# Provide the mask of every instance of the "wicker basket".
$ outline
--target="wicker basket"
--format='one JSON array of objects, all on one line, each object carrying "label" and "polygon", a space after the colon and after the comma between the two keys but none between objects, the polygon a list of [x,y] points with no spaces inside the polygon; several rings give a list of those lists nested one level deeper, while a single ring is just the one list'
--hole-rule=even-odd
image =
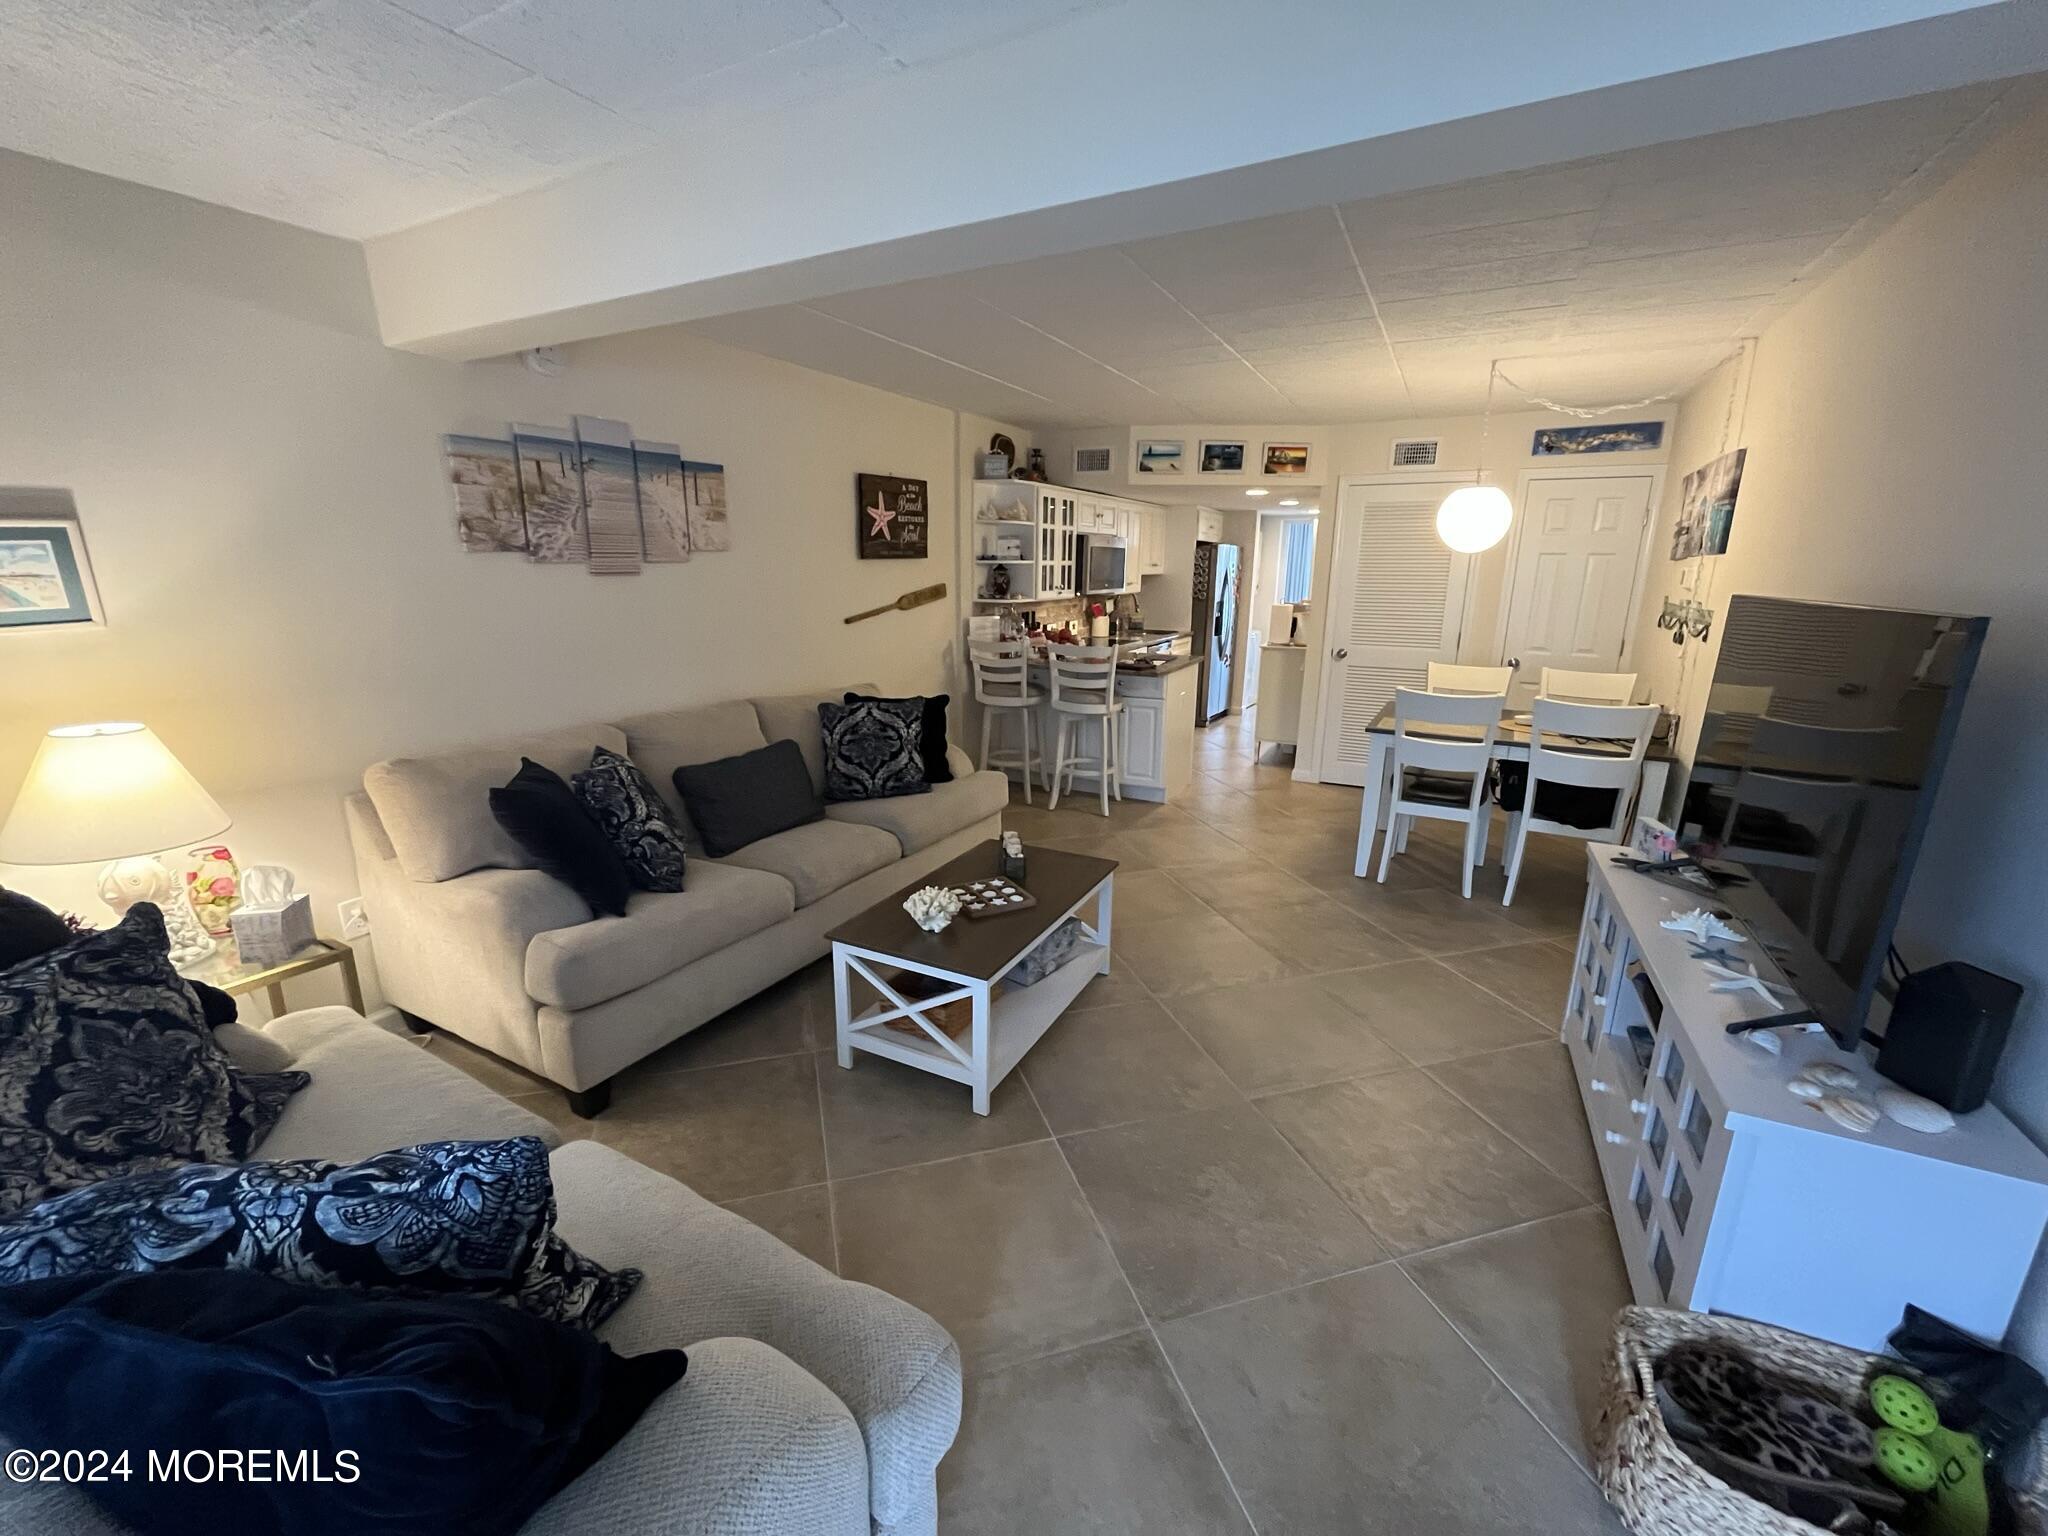
[{"label": "wicker basket", "polygon": [[[1606,1365],[1602,1407],[1593,1447],[1599,1484],[1633,1536],[1814,1536],[1818,1528],[1771,1508],[1734,1489],[1690,1458],[1670,1435],[1655,1401],[1654,1364],[1673,1347],[1686,1342],[1720,1342],[1739,1348],[1760,1364],[1804,1379],[1831,1394],[1842,1406],[1861,1411],[1866,1380],[1878,1370],[1899,1370],[1901,1363],[1766,1325],[1686,1311],[1631,1306],[1618,1314],[1613,1352]],[[2034,1536],[2047,1530],[2048,1490],[2038,1484],[2020,1495],[2020,1529]]]}]

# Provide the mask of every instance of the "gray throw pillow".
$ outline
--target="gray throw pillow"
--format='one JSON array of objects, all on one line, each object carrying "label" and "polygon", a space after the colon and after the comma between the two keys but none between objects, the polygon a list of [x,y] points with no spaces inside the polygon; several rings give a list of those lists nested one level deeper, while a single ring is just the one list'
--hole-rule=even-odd
[{"label": "gray throw pillow", "polygon": [[570,782],[573,791],[622,858],[632,884],[642,890],[673,893],[684,890],[686,855],[685,836],[653,782],[628,758],[599,746],[594,750],[588,770],[574,774]]},{"label": "gray throw pillow", "polygon": [[834,802],[869,800],[930,792],[922,746],[924,699],[858,698],[847,704],[820,703],[819,708],[825,759],[825,799]]}]

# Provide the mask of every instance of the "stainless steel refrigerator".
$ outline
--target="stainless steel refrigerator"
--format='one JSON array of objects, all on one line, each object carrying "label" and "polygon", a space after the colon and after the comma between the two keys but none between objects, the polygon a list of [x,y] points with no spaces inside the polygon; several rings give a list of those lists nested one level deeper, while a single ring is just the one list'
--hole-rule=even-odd
[{"label": "stainless steel refrigerator", "polygon": [[1191,627],[1195,652],[1201,659],[1196,701],[1198,726],[1231,712],[1230,693],[1236,664],[1236,621],[1238,594],[1239,546],[1201,541],[1196,543],[1193,579],[1193,609]]}]

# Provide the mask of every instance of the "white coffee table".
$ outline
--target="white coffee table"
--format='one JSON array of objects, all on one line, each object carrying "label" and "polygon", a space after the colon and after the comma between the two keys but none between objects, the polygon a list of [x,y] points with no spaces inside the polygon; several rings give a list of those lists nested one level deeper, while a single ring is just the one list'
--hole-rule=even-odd
[{"label": "white coffee table", "polygon": [[[831,930],[838,1065],[850,1070],[856,1051],[877,1055],[969,1085],[974,1113],[988,1115],[992,1092],[1090,981],[1109,972],[1114,861],[1044,848],[1027,848],[1024,887],[1038,902],[1026,911],[978,919],[960,916],[937,935],[921,930],[902,909],[903,898],[924,885],[951,886],[997,874],[1000,845],[991,839]],[[1085,940],[1055,970],[1031,985],[998,989],[1012,970],[1072,916],[1083,918]],[[971,1025],[958,1040],[949,1037],[928,1011],[962,1000],[971,1005]],[[911,972],[942,984],[935,995],[909,999],[893,983],[897,972]],[[888,1027],[905,1019],[917,1025],[915,1033]]]}]

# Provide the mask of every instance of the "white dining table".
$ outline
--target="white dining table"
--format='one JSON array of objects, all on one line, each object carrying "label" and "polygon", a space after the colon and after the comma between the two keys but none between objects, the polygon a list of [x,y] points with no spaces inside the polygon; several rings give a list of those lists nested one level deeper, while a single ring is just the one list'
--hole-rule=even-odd
[{"label": "white dining table", "polygon": [[[1361,879],[1370,876],[1375,834],[1383,829],[1384,807],[1389,803],[1394,727],[1394,705],[1385,705],[1368,728],[1367,754],[1353,874]],[[1668,715],[1661,721],[1644,759],[1636,806],[1661,806],[1673,760]],[[1504,711],[1491,756],[1494,762],[1527,762],[1530,754],[1530,735],[1526,711]],[[1448,739],[1473,739],[1479,734],[1475,728],[1445,726],[1432,728],[1427,734]],[[1486,860],[1485,827],[1477,859],[1482,866]],[[1600,750],[1597,743],[1574,743],[1574,750]]]}]

